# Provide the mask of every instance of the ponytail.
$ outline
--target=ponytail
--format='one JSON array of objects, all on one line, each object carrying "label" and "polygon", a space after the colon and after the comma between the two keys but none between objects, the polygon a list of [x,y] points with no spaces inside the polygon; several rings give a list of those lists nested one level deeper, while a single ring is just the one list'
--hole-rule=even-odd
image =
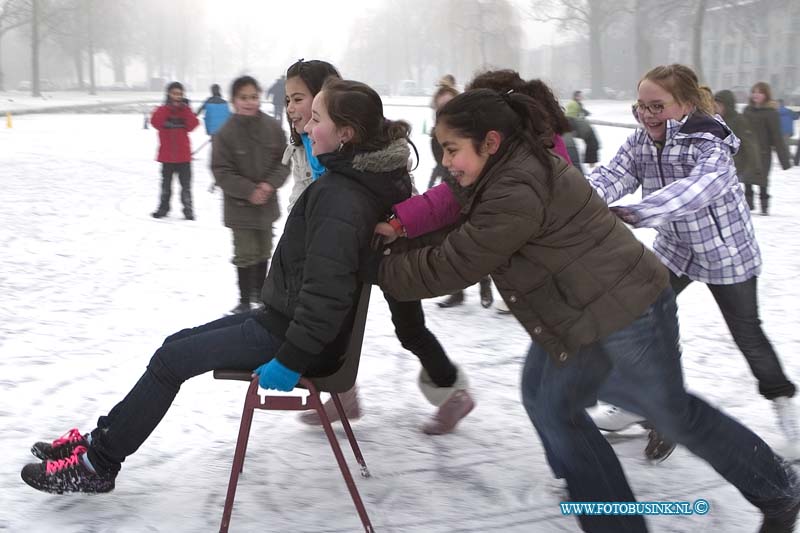
[{"label": "ponytail", "polygon": [[538,102],[529,96],[519,93],[510,93],[508,97],[508,105],[519,117],[522,123],[522,127],[517,134],[526,142],[535,156],[546,169],[549,175],[553,170],[552,161],[548,150],[553,147],[553,131],[548,120],[547,113]]},{"label": "ponytail", "polygon": [[499,93],[489,89],[474,89],[461,94],[446,104],[437,114],[437,123],[455,131],[458,135],[470,139],[476,151],[480,152],[480,147],[489,131],[498,131],[503,139],[500,148],[507,147],[518,139],[525,143],[535,157],[545,168],[549,176],[552,176],[553,166],[551,156],[548,150],[552,145],[553,132],[546,113],[538,102],[529,96],[513,91]]}]

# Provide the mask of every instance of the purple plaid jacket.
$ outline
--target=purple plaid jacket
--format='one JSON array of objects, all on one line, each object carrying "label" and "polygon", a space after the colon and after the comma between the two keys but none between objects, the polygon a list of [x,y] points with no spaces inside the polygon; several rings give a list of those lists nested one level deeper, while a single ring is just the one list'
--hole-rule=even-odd
[{"label": "purple plaid jacket", "polygon": [[624,207],[631,210],[637,227],[653,227],[658,232],[653,249],[666,266],[677,275],[687,275],[690,279],[710,284],[728,285],[745,281],[760,274],[761,259],[748,207],[738,180],[732,156],[738,149],[740,142],[721,119],[697,113],[692,114],[680,121],[668,120],[664,146],[660,150],[641,127],[630,136],[607,166],[596,168],[588,179],[601,197],[609,204],[642,187],[642,202]]}]

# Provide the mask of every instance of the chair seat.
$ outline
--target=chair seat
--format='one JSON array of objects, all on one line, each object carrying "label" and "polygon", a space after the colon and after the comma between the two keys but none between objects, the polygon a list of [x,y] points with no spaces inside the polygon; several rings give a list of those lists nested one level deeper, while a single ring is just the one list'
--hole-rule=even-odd
[{"label": "chair seat", "polygon": [[226,369],[218,369],[213,371],[213,375],[214,379],[227,380],[234,380],[245,381],[250,382],[252,379],[253,371],[249,371]]}]

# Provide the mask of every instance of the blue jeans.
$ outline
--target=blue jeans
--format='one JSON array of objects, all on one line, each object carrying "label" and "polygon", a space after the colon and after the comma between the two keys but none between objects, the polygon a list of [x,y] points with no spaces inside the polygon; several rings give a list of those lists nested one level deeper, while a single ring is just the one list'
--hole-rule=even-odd
[{"label": "blue jeans", "polygon": [[126,457],[136,451],[156,427],[168,410],[177,394],[182,383],[188,379],[215,369],[253,370],[271,359],[284,341],[271,334],[253,318],[254,312],[225,317],[201,326],[182,330],[166,338],[162,346],[155,352],[142,376],[121,402],[116,405],[107,415],[99,418],[96,429],[91,432],[92,441],[88,451],[89,460],[99,473],[106,475],[116,475]]},{"label": "blue jeans", "polygon": [[[636,402],[636,409],[672,440],[683,445],[708,463],[739,490],[745,498],[768,514],[783,510],[797,501],[796,481],[788,468],[759,437],[742,425],[686,391],[683,382],[680,360],[679,336],[674,293],[669,287],[644,314],[628,326],[581,350],[563,366],[557,365],[538,344],[532,344],[523,372],[522,391],[524,405],[542,441],[551,468],[566,480],[572,501],[633,501],[634,497],[613,450],[584,409],[594,404],[598,390],[613,366],[627,384],[629,396]],[[636,532],[647,531],[642,516],[580,516],[579,520],[584,530],[594,532]]]}]

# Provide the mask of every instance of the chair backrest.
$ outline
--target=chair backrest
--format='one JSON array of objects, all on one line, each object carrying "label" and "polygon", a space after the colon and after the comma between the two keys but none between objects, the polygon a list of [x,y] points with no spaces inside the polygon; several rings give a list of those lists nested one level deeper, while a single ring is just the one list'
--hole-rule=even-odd
[{"label": "chair backrest", "polygon": [[362,284],[359,290],[360,292],[351,332],[345,354],[341,357],[344,361],[342,365],[335,373],[328,376],[309,378],[320,391],[340,393],[350,390],[355,383],[359,367],[361,352],[367,317],[372,286],[368,284]]}]

